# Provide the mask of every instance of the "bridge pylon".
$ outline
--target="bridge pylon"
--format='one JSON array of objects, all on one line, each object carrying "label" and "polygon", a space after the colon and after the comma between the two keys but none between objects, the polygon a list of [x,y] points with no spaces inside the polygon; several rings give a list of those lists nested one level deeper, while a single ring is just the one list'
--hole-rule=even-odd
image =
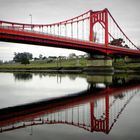
[{"label": "bridge pylon", "polygon": [[92,41],[93,42],[95,38],[94,33],[94,27],[96,23],[100,23],[101,25],[104,29],[104,36],[105,40],[104,44],[105,42],[105,47],[108,47],[108,41],[109,43],[108,38],[108,9],[105,9],[99,12],[99,11],[92,12],[94,11],[90,11],[90,18],[88,19],[90,19],[89,23],[90,23],[89,27],[90,25],[89,37],[89,41]]}]

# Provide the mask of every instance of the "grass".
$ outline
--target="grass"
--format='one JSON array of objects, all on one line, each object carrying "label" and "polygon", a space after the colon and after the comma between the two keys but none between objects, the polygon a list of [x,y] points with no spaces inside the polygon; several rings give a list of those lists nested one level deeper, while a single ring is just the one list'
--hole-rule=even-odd
[{"label": "grass", "polygon": [[118,69],[122,70],[120,69],[127,70],[140,70],[140,63],[115,63],[114,66],[114,68]]},{"label": "grass", "polygon": [[46,61],[34,61],[27,65],[19,64],[20,63],[10,64],[4,64],[0,65],[0,69],[43,69],[56,68],[65,67],[63,68],[72,67],[85,67],[86,65],[86,60],[84,59],[70,59],[68,60],[54,61],[49,63]]},{"label": "grass", "polygon": [[[21,64],[17,63],[13,64],[2,64],[0,65],[0,69],[34,69],[32,70],[40,69],[38,70],[43,69],[52,69],[50,68],[58,69],[63,67],[64,68],[73,68],[77,67],[80,68],[87,67],[87,60],[82,58],[80,59],[73,59],[54,61],[48,63],[47,61],[32,61],[30,64],[26,65]],[[113,64],[113,65],[115,69],[126,70],[140,70],[140,63],[125,63],[122,61],[120,61]]]}]

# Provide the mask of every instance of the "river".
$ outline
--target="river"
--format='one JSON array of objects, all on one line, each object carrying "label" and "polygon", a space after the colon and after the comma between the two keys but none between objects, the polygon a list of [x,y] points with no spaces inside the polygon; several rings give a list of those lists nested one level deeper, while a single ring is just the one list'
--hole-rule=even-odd
[{"label": "river", "polygon": [[25,139],[36,140],[72,140],[91,140],[95,139],[102,140],[140,140],[140,106],[140,75],[134,74],[97,75],[79,74],[69,74],[43,73],[15,72],[1,72],[0,75],[0,139],[5,140],[21,140]]}]

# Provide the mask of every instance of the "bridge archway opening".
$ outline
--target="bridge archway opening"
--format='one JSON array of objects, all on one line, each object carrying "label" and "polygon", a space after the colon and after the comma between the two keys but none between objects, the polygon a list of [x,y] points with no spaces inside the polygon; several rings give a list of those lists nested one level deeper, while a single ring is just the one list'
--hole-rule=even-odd
[{"label": "bridge archway opening", "polygon": [[96,22],[93,26],[93,42],[98,43],[105,43],[105,30],[103,24],[99,22]]}]

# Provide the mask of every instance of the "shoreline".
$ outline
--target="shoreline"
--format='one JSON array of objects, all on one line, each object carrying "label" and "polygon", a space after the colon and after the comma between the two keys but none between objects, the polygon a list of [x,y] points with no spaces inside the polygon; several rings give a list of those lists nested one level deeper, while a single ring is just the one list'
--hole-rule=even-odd
[{"label": "shoreline", "polygon": [[140,71],[136,69],[114,69],[114,67],[84,67],[86,68],[82,67],[65,67],[55,68],[57,67],[49,68],[11,68],[7,67],[9,68],[0,68],[0,72],[41,72],[56,73],[92,73],[90,74],[94,73],[92,74],[96,73],[100,73],[98,74],[102,73],[106,74],[106,73],[110,74],[117,73],[140,73]]}]

